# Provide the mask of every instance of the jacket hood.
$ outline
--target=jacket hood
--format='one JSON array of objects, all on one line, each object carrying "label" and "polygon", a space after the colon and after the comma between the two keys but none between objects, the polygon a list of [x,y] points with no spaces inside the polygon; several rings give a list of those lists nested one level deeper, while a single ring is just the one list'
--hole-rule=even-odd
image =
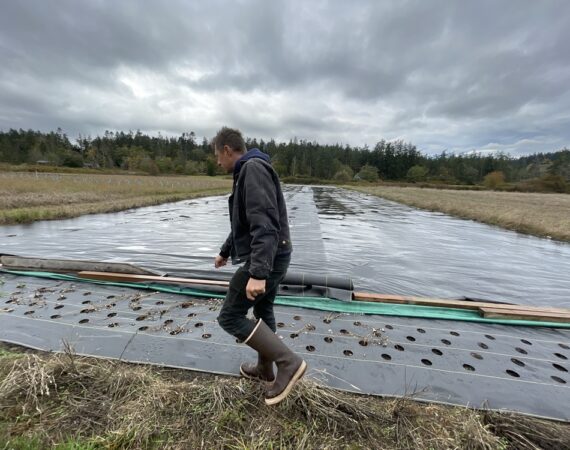
[{"label": "jacket hood", "polygon": [[252,148],[243,155],[235,164],[233,174],[235,179],[238,176],[242,166],[244,163],[251,159],[258,158],[270,163],[270,156],[267,154],[262,152],[256,148]]}]

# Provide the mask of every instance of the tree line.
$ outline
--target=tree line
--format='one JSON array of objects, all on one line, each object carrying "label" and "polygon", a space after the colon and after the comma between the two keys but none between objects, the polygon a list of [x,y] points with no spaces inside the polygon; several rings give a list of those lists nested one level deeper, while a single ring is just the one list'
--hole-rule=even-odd
[{"label": "tree line", "polygon": [[[424,155],[411,142],[379,140],[373,148],[336,144],[323,145],[313,141],[293,139],[287,142],[266,141],[248,137],[246,144],[248,148],[258,148],[270,155],[276,170],[281,177],[300,180],[307,179],[332,180],[343,182],[358,179],[370,181],[385,180],[416,182],[431,182],[451,184],[481,184],[492,174],[500,173],[503,181],[516,182],[544,177],[556,177],[560,182],[570,181],[570,150],[566,149],[516,158],[503,153],[485,154],[474,152],[463,154],[444,152],[438,155]],[[12,164],[41,164],[72,167],[84,167],[140,171],[155,175],[168,173],[194,175],[199,174],[216,175],[218,170],[208,139],[198,140],[194,132],[182,133],[179,137],[149,136],[139,131],[119,132],[106,131],[101,137],[79,136],[73,143],[61,129],[46,133],[37,131],[12,129],[0,132],[0,162]]]}]

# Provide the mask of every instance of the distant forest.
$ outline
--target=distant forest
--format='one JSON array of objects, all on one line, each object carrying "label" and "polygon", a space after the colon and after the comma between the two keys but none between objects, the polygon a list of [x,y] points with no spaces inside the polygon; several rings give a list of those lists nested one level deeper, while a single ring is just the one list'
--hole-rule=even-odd
[{"label": "distant forest", "polygon": [[[445,152],[434,156],[422,154],[412,143],[380,140],[373,148],[344,145],[323,145],[316,142],[295,139],[288,142],[267,141],[247,138],[247,148],[257,147],[271,156],[274,167],[281,177],[292,179],[316,179],[342,182],[358,179],[370,181],[384,180],[454,184],[480,184],[489,179],[489,174],[499,174],[500,182],[520,182],[526,180],[544,178],[558,183],[563,187],[559,191],[564,192],[570,179],[570,150],[566,149],[516,158],[503,154],[480,154],[476,152],[461,155]],[[38,131],[10,129],[6,132],[0,132],[0,162],[16,165],[22,164],[117,169],[158,174],[214,175],[219,172],[207,139],[198,140],[193,132],[185,133],[178,137],[150,136],[139,132],[105,132],[103,136],[91,137],[80,136],[73,144],[61,128],[54,132],[44,133]]]}]

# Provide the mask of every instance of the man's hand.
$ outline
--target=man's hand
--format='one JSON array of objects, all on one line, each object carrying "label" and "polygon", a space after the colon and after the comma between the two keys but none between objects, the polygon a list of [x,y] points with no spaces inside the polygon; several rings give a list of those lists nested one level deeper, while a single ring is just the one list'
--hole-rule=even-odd
[{"label": "man's hand", "polygon": [[258,280],[250,277],[246,287],[246,296],[250,301],[254,301],[256,296],[265,293],[266,280]]},{"label": "man's hand", "polygon": [[226,265],[227,263],[228,258],[225,258],[220,255],[217,255],[215,258],[214,264],[215,268],[219,268]]}]

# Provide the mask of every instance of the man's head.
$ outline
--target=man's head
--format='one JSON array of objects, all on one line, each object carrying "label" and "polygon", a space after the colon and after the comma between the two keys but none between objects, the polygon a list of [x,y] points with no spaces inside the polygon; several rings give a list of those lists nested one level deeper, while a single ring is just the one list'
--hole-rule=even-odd
[{"label": "man's head", "polygon": [[224,127],[219,130],[217,134],[213,139],[211,144],[216,157],[218,166],[222,167],[226,172],[231,173],[233,170],[236,163],[244,154],[247,150],[242,134],[239,130],[226,127]]}]

